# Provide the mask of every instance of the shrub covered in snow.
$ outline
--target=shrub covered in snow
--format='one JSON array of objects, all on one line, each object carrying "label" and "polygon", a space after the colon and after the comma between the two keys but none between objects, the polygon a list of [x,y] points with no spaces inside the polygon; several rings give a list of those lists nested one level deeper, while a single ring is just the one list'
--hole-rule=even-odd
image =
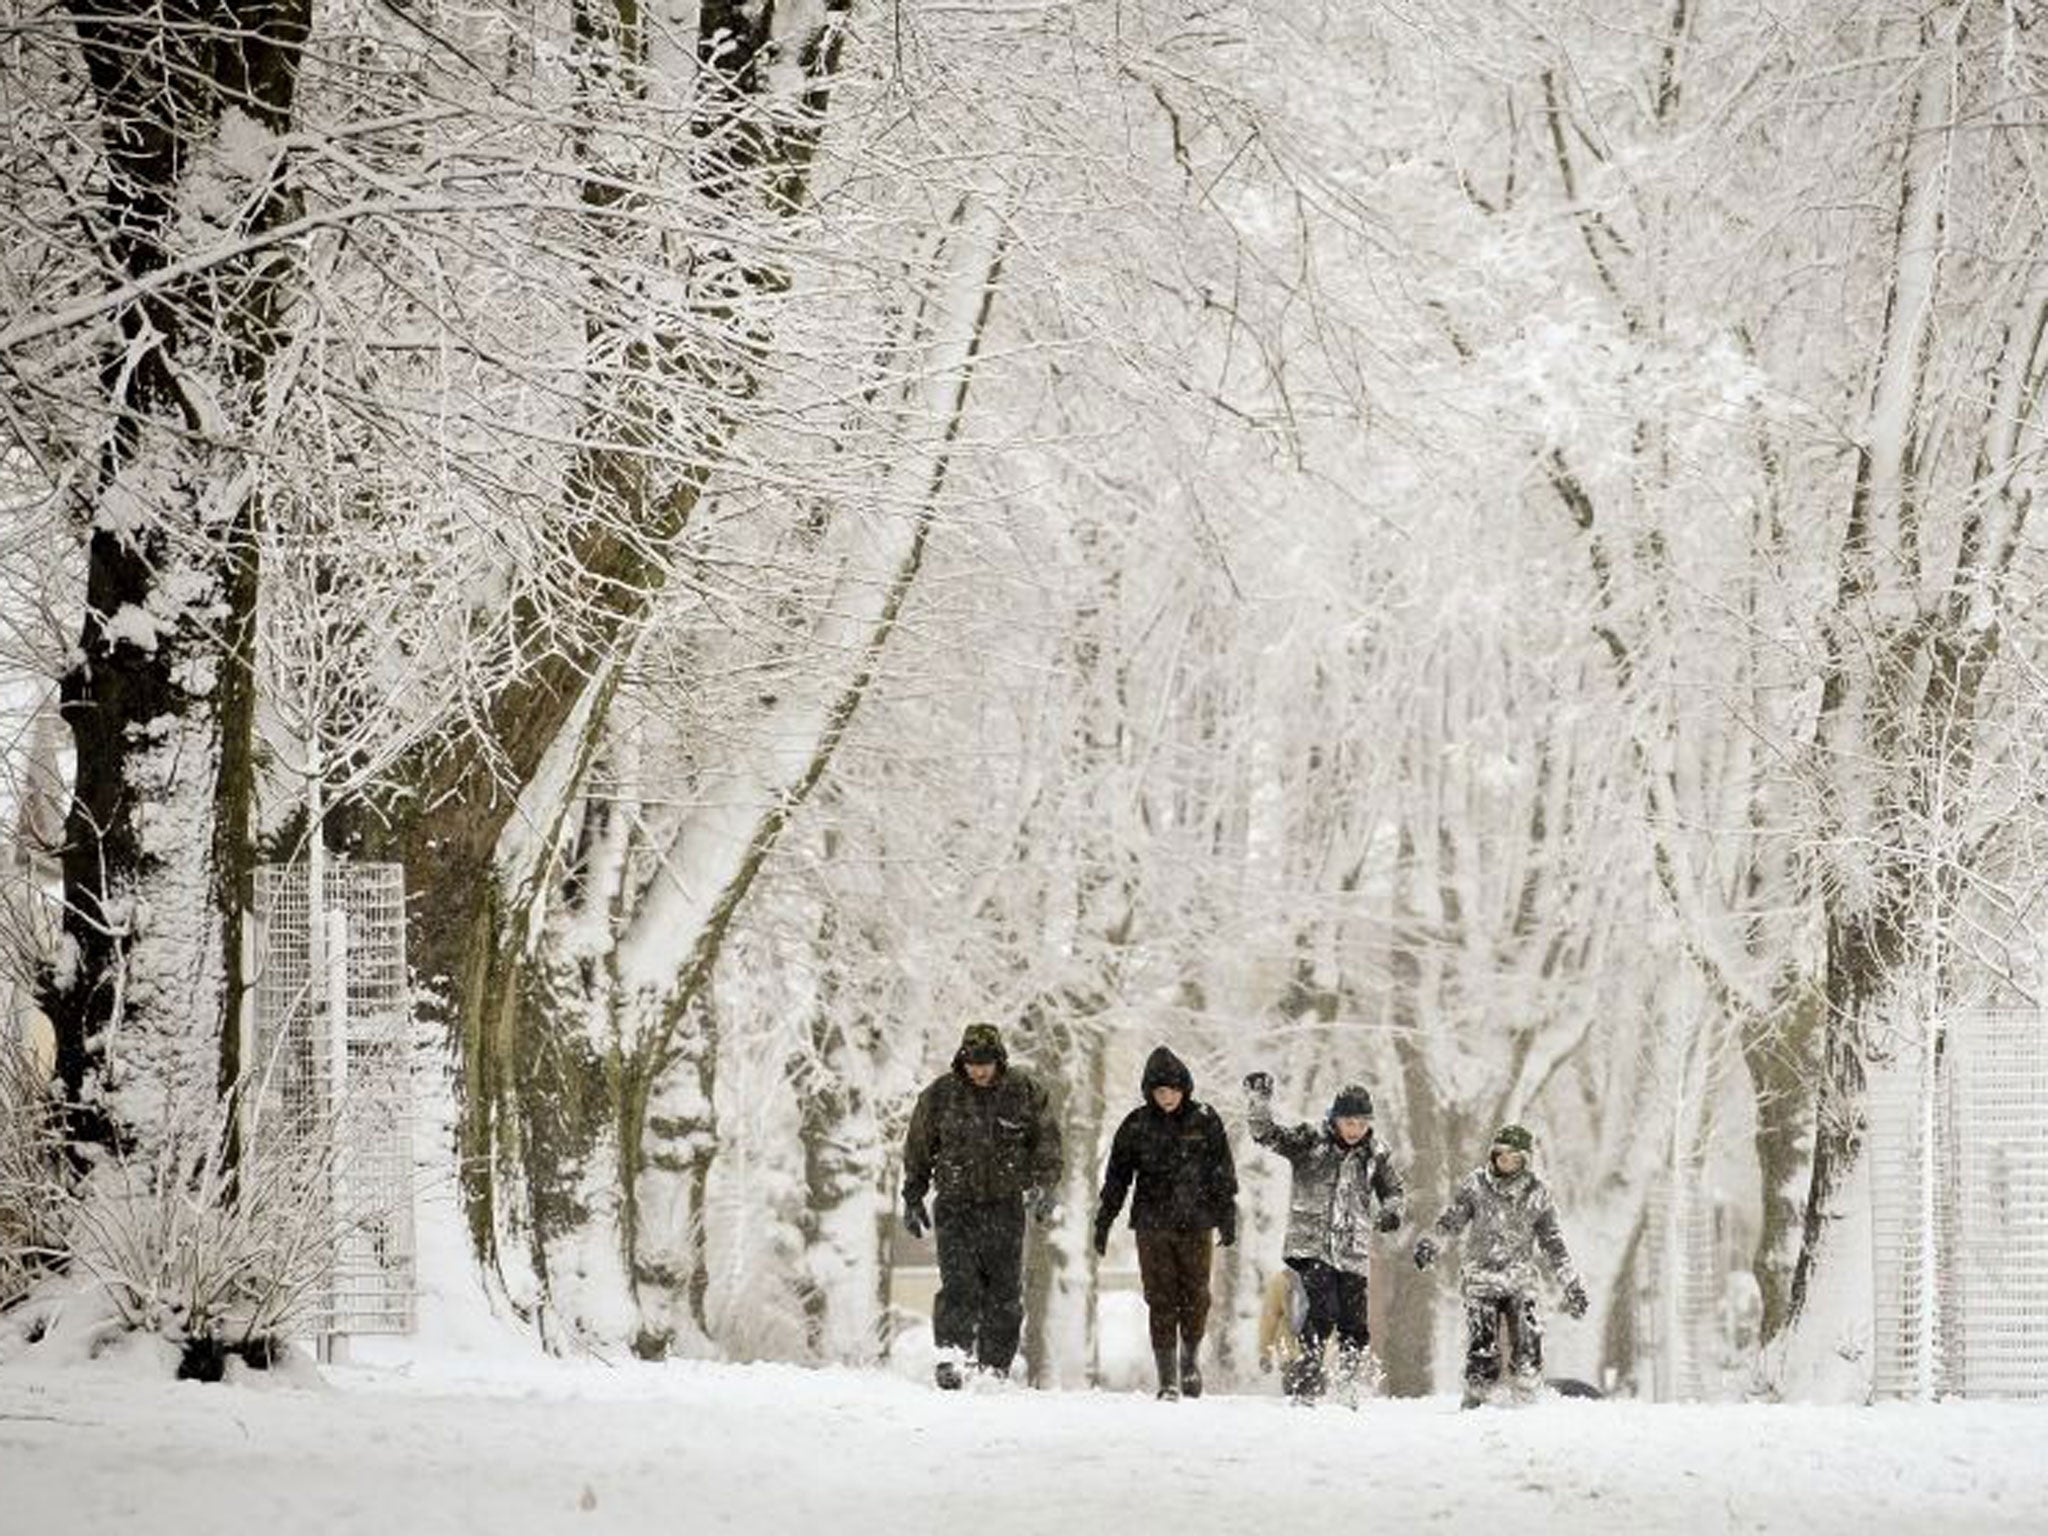
[{"label": "shrub covered in snow", "polygon": [[47,1077],[28,1051],[13,1040],[0,1035],[0,1312],[21,1301],[39,1276],[54,1265],[63,1250],[61,1219],[64,1202],[60,1180],[62,1145],[57,1105],[48,1092]]},{"label": "shrub covered in snow", "polygon": [[348,1185],[327,1125],[305,1126],[249,1144],[239,1141],[232,1099],[159,1138],[147,1157],[98,1151],[90,1171],[70,1185],[46,1179],[51,1216],[61,1234],[48,1242],[49,1270],[63,1269],[63,1282],[18,1286],[10,1340],[0,1346],[0,1361],[27,1347],[82,1360],[136,1348],[130,1336],[148,1335],[166,1346],[156,1353],[181,1376],[215,1381],[237,1360],[261,1370],[283,1358],[289,1338],[310,1336],[328,1299],[337,1242],[351,1226],[375,1219],[343,1198]]},{"label": "shrub covered in snow", "polygon": [[289,1332],[321,1295],[330,1261],[332,1221],[322,1195],[324,1157],[312,1151],[229,1163],[224,1137],[217,1132],[168,1138],[151,1163],[109,1158],[76,1206],[72,1257],[104,1292],[122,1329],[157,1334],[182,1348],[186,1370],[216,1376],[223,1352],[271,1352],[271,1341]]}]

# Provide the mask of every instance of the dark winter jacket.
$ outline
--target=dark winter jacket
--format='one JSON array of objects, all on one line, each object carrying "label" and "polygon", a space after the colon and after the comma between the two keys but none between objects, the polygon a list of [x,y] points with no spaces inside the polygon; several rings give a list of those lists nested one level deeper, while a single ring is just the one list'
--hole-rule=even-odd
[{"label": "dark winter jacket", "polygon": [[[1118,1214],[1135,1177],[1136,1189],[1131,1201],[1131,1226],[1135,1231],[1222,1229],[1234,1241],[1237,1181],[1227,1133],[1220,1117],[1210,1106],[1194,1099],[1191,1072],[1173,1052],[1161,1045],[1148,1058],[1141,1080],[1142,1103],[1125,1117],[1114,1136],[1094,1222],[1098,1234],[1106,1234]],[[1185,1097],[1171,1115],[1152,1101],[1153,1090],[1160,1086],[1177,1086]]]},{"label": "dark winter jacket", "polygon": [[1565,1244],[1554,1203],[1545,1183],[1526,1167],[1507,1178],[1484,1166],[1466,1175],[1434,1225],[1437,1232],[1450,1239],[1464,1233],[1460,1278],[1462,1293],[1469,1297],[1500,1297],[1532,1294],[1537,1285],[1536,1253],[1540,1250],[1560,1285],[1568,1287],[1578,1278]]},{"label": "dark winter jacket", "polygon": [[1372,1131],[1354,1145],[1346,1146],[1330,1121],[1282,1126],[1273,1121],[1270,1096],[1256,1093],[1247,1105],[1252,1139],[1286,1157],[1294,1170],[1284,1257],[1318,1259],[1348,1273],[1368,1273],[1374,1204],[1400,1218],[1405,1214],[1405,1189],[1391,1154]]},{"label": "dark winter jacket", "polygon": [[957,1052],[949,1072],[926,1087],[916,1102],[905,1139],[902,1195],[907,1202],[920,1202],[935,1184],[938,1201],[984,1201],[1016,1196],[1027,1189],[1056,1186],[1062,1171],[1061,1135],[1045,1090],[1024,1070],[1011,1068],[1005,1055],[993,1084],[979,1089],[967,1078],[964,1061]]}]

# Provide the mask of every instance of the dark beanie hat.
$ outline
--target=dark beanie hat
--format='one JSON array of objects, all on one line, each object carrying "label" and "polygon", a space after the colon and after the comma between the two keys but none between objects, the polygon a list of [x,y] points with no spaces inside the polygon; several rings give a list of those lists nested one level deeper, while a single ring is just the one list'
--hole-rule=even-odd
[{"label": "dark beanie hat", "polygon": [[1518,1124],[1509,1124],[1501,1127],[1493,1139],[1493,1146],[1509,1148],[1520,1152],[1527,1156],[1533,1155],[1534,1138],[1526,1128]]},{"label": "dark beanie hat", "polygon": [[1370,1118],[1374,1112],[1370,1093],[1365,1087],[1355,1084],[1348,1084],[1341,1088],[1336,1095],[1329,1112],[1329,1118],[1356,1117]]}]

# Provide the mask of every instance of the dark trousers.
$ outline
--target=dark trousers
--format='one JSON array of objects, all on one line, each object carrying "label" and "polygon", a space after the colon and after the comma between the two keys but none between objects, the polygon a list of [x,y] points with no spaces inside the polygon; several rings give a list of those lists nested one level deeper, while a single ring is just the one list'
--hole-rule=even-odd
[{"label": "dark trousers", "polygon": [[1285,1263],[1300,1276],[1308,1311],[1300,1332],[1303,1352],[1290,1374],[1289,1390],[1298,1396],[1315,1396],[1324,1385],[1323,1349],[1333,1331],[1338,1339],[1342,1369],[1357,1370],[1369,1343],[1367,1276],[1340,1270],[1318,1259],[1289,1257]]},{"label": "dark trousers", "polygon": [[1367,1276],[1340,1270],[1318,1259],[1290,1258],[1285,1262],[1301,1276],[1308,1310],[1300,1335],[1308,1352],[1319,1353],[1326,1339],[1334,1330],[1342,1347],[1362,1351],[1369,1344]]},{"label": "dark trousers", "polygon": [[1209,1229],[1192,1230],[1140,1230],[1135,1233],[1144,1300],[1148,1308],[1151,1343],[1155,1352],[1172,1348],[1178,1340],[1191,1355],[1204,1337],[1211,1299],[1210,1286],[1212,1235]]},{"label": "dark trousers", "polygon": [[933,1331],[937,1346],[968,1351],[983,1366],[1006,1371],[1016,1353],[1022,1324],[1022,1269],[1025,1216],[1020,1195],[989,1201],[938,1201],[934,1208],[934,1235],[941,1283],[934,1302]]},{"label": "dark trousers", "polygon": [[1539,1377],[1542,1370],[1542,1329],[1533,1295],[1509,1294],[1466,1298],[1468,1338],[1465,1377],[1469,1384],[1497,1383],[1502,1371],[1503,1330],[1507,1333],[1508,1364],[1515,1376]]}]

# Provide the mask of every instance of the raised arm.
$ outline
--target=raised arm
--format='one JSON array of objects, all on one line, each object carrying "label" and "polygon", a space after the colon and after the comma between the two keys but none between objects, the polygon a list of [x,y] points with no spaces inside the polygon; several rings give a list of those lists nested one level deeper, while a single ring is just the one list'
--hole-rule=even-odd
[{"label": "raised arm", "polygon": [[1293,1162],[1316,1145],[1320,1133],[1310,1124],[1279,1125],[1273,1118],[1271,1080],[1267,1074],[1255,1072],[1247,1077],[1247,1122],[1253,1142],[1270,1148]]}]

